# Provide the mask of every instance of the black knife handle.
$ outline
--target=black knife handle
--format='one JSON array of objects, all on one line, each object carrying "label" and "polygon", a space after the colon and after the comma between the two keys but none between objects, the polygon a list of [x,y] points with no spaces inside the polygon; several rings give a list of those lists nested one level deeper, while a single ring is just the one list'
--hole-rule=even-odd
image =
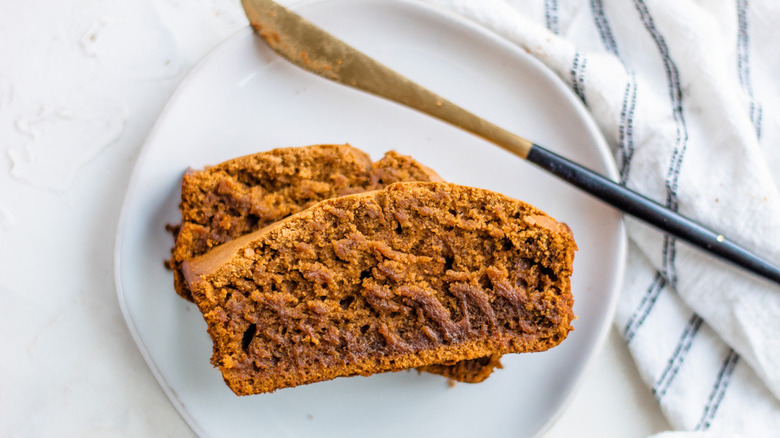
[{"label": "black knife handle", "polygon": [[713,231],[659,204],[586,168],[548,150],[534,143],[526,159],[618,209],[667,233],[774,282],[780,285],[780,268],[774,265],[727,239],[721,234]]}]

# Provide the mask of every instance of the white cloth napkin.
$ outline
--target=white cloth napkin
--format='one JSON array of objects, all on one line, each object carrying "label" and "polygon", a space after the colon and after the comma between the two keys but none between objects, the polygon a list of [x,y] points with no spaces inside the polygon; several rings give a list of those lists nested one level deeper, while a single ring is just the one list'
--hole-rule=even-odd
[{"label": "white cloth napkin", "polygon": [[[467,17],[520,46],[557,73],[587,106],[613,149],[622,183],[720,232],[773,261],[780,264],[780,96],[779,3],[773,0],[658,1],[654,0],[424,0]],[[742,272],[663,235],[634,220],[628,219],[630,246],[628,267],[615,323],[628,345],[643,379],[652,390],[670,424],[678,431],[691,431],[690,436],[728,436],[777,437],[780,432],[780,287]]]}]

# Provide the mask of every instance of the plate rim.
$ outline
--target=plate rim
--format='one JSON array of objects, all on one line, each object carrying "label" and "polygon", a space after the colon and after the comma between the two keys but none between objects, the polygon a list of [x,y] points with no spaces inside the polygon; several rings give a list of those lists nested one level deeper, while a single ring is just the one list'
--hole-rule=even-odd
[{"label": "plate rim", "polygon": [[[135,322],[128,308],[121,269],[122,261],[121,250],[129,214],[129,205],[136,195],[139,186],[140,170],[145,163],[153,142],[162,126],[164,120],[201,69],[208,65],[210,60],[253,32],[248,24],[219,43],[202,57],[189,69],[166,102],[144,140],[134,164],[123,199],[117,224],[113,255],[113,271],[118,303],[127,327],[149,370],[173,407],[189,428],[199,437],[208,437],[163,375],[140,335]],[[507,47],[530,63],[545,76],[563,90],[568,100],[596,139],[596,147],[604,160],[607,176],[614,181],[618,178],[617,166],[603,134],[590,113],[559,76],[543,63],[496,32],[470,19],[436,4],[423,3],[418,0],[394,0],[390,2],[385,0],[357,1],[352,0],[355,4],[385,3],[404,8],[413,8],[436,14],[461,27],[489,37],[492,43]],[[603,349],[616,312],[618,299],[624,280],[627,261],[628,241],[624,215],[618,218],[615,274],[612,279],[605,314],[605,321],[598,326],[593,344],[584,357],[571,386],[559,405],[553,409],[548,420],[539,427],[534,436],[539,437],[549,430],[567,409],[582,383],[597,354]],[[345,3],[351,0],[302,0],[286,5],[291,9],[297,11],[319,3]]]}]

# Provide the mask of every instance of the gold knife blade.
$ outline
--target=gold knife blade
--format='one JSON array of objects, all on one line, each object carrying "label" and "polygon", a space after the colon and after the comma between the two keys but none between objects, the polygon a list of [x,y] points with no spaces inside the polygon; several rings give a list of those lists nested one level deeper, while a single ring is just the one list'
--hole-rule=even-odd
[{"label": "gold knife blade", "polygon": [[419,85],[340,40],[302,17],[270,0],[242,0],[242,4],[254,30],[273,50],[291,62],[308,71],[323,77],[399,103],[444,121],[481,137],[525,159],[534,144],[477,116]]}]

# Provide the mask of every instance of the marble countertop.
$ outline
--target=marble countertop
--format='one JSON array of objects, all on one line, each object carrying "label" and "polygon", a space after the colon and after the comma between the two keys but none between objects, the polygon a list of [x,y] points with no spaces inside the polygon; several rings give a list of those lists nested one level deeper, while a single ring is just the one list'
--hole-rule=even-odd
[{"label": "marble countertop", "polygon": [[[32,0],[6,3],[0,16],[0,149],[0,233],[0,329],[4,342],[0,387],[0,436],[188,436],[192,435],[152,376],[125,326],[116,298],[113,271],[113,247],[119,213],[134,161],[156,117],[184,75],[204,54],[247,24],[237,0],[166,0],[57,2],[53,0]],[[612,332],[602,351],[594,358],[569,406],[545,437],[580,436],[584,430],[605,437],[638,437],[669,429],[648,389],[641,382],[623,341]]]}]

